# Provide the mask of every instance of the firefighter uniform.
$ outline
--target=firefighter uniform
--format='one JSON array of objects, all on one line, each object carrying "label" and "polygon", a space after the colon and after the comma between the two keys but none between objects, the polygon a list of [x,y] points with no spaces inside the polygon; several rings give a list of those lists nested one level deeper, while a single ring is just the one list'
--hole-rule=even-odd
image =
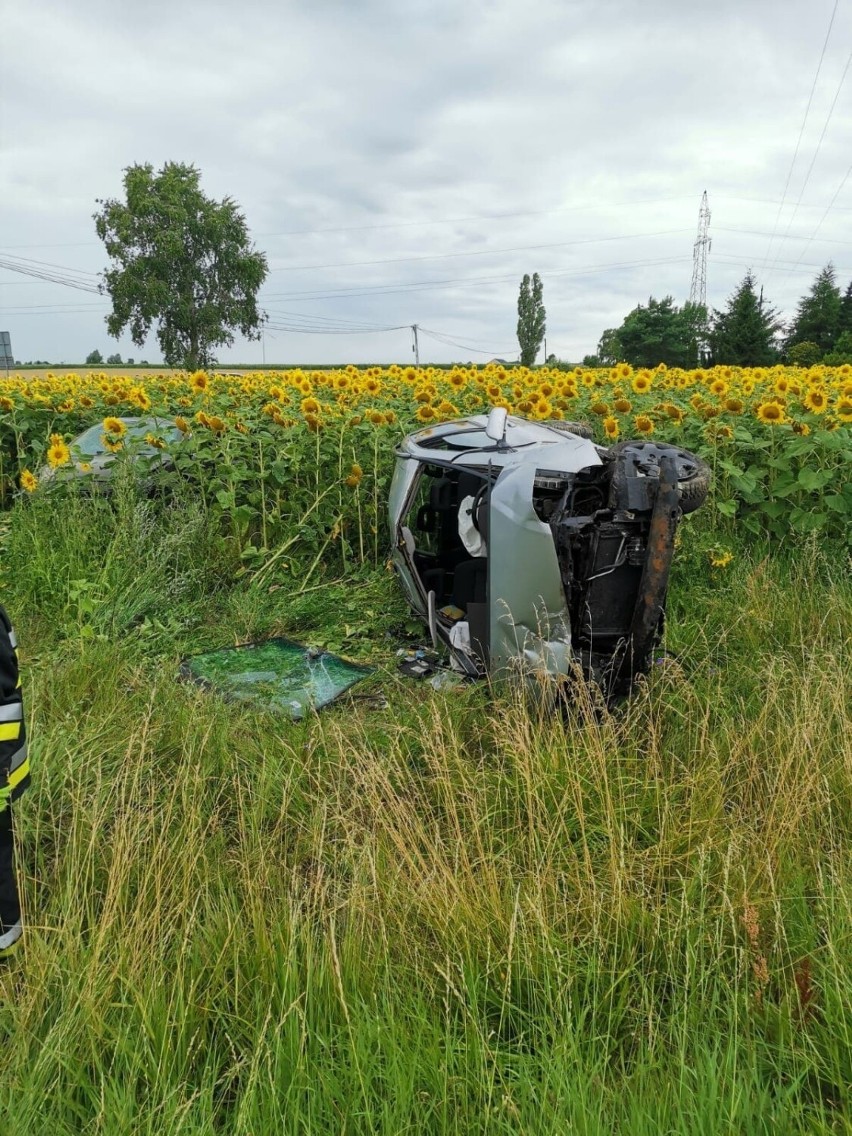
[{"label": "firefighter uniform", "polygon": [[14,850],[11,803],[22,793],[29,783],[29,768],[15,632],[4,609],[0,605],[0,956],[12,950],[21,937],[22,929],[20,904],[14,865]]}]

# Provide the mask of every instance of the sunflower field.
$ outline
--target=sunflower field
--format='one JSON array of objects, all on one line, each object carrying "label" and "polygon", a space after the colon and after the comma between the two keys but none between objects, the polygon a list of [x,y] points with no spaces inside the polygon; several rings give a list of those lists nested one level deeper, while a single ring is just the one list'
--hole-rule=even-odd
[{"label": "sunflower field", "polygon": [[852,541],[852,485],[846,472],[852,460],[852,366],[799,368],[632,369],[627,363],[608,369],[536,369],[490,364],[483,367],[382,367],[228,373],[50,374],[38,377],[13,376],[0,381],[0,492],[6,506],[17,493],[37,490],[39,468],[84,465],[68,446],[81,430],[103,420],[107,445],[121,456],[120,416],[150,414],[179,429],[184,440],[177,448],[166,438],[147,439],[162,448],[174,447],[177,473],[196,482],[206,504],[222,514],[247,562],[263,560],[274,545],[289,539],[320,556],[334,550],[343,561],[377,562],[383,555],[383,504],[397,439],[417,427],[504,405],[511,413],[537,420],[580,420],[591,426],[599,444],[629,437],[647,437],[684,446],[707,459],[715,472],[711,506],[717,529],[732,521],[740,531],[780,540],[815,532],[847,542]]},{"label": "sunflower field", "polygon": [[[749,1133],[758,1136],[827,1136],[852,1132],[852,652],[852,483],[852,368],[534,370],[493,364],[483,367],[379,367],[221,373],[152,371],[22,374],[0,380],[0,595],[19,636],[33,785],[14,809],[25,930],[20,951],[0,967],[0,1108],[3,1136],[166,1136],[547,1134]],[[404,675],[398,661],[426,642],[387,563],[386,497],[397,443],[408,431],[498,405],[529,419],[585,422],[600,445],[642,436],[698,451],[715,473],[708,501],[679,527],[662,652],[624,705],[606,711],[581,688],[560,712],[514,683],[433,684]],[[332,706],[293,722],[178,680],[183,660],[202,651],[282,637],[368,665],[372,673]],[[89,429],[116,457],[106,494],[74,440]]]}]

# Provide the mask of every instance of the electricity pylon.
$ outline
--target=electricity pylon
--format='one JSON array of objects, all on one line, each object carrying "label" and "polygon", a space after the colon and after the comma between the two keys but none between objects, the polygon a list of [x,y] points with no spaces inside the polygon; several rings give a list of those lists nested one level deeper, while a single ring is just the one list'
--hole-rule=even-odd
[{"label": "electricity pylon", "polygon": [[691,304],[699,304],[706,307],[706,291],[707,255],[711,246],[709,235],[710,213],[706,189],[702,196],[699,214],[698,231],[694,246],[692,279],[689,300]]}]

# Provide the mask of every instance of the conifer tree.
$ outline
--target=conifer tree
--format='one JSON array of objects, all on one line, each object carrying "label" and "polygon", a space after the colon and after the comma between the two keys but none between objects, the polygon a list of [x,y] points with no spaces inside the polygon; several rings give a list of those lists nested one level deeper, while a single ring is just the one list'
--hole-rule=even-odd
[{"label": "conifer tree", "polygon": [[797,311],[786,340],[787,348],[804,341],[815,342],[822,352],[830,351],[839,336],[842,301],[833,265],[829,263],[818,275],[808,294],[800,300]]},{"label": "conifer tree", "polygon": [[745,366],[770,366],[777,358],[776,337],[782,326],[776,310],[768,306],[756,289],[756,280],[750,269],[729,299],[725,311],[715,311],[710,339],[711,355],[715,363]]}]

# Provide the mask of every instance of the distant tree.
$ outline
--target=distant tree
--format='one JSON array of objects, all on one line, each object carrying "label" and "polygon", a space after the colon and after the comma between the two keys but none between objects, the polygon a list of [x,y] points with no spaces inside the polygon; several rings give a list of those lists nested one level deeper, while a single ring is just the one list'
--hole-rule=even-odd
[{"label": "distant tree", "polygon": [[808,294],[801,299],[786,340],[787,349],[801,342],[808,341],[816,344],[823,353],[832,349],[839,335],[842,301],[833,265],[829,263],[818,275]]},{"label": "distant tree", "polygon": [[126,361],[127,365],[134,365],[134,361],[135,362],[133,357],[129,357]]},{"label": "distant tree", "polygon": [[[852,331],[842,331],[832,351],[822,356],[820,361],[829,366],[837,366],[847,363],[852,363]],[[797,345],[798,348],[803,345]],[[792,349],[794,352],[797,348]]]},{"label": "distant tree", "polygon": [[520,347],[520,361],[523,366],[532,366],[542,345],[546,329],[546,313],[543,301],[543,285],[538,273],[534,273],[532,277],[525,273],[520,286],[518,302],[518,312],[517,335]]},{"label": "distant tree", "polygon": [[852,332],[852,282],[849,283],[841,299],[840,312],[838,322],[838,340],[845,332]]},{"label": "distant tree", "polygon": [[618,329],[610,328],[604,330],[598,343],[596,355],[588,357],[596,361],[589,366],[612,366],[619,360],[621,351],[618,333]]},{"label": "distant tree", "polygon": [[95,365],[99,365],[103,363],[103,357],[99,350],[96,349],[89,353],[85,360],[86,364],[91,366]]},{"label": "distant tree", "polygon": [[671,295],[658,300],[651,296],[647,305],[639,305],[629,313],[619,328],[605,331],[598,346],[598,355],[602,365],[611,365],[620,359],[635,366],[650,367],[663,363],[669,366],[692,367],[698,365],[700,348],[707,336],[707,312],[702,305],[686,304],[682,309],[676,306]]},{"label": "distant tree", "polygon": [[776,340],[782,326],[777,312],[764,301],[762,291],[758,294],[754,274],[749,270],[730,298],[725,309],[714,313],[710,338],[710,351],[714,363],[744,366],[768,366],[778,359]]},{"label": "distant tree", "polygon": [[809,367],[823,360],[823,351],[816,342],[805,340],[795,344],[787,351],[787,358],[790,364],[803,367]]},{"label": "distant tree", "polygon": [[200,172],[192,165],[168,162],[156,175],[151,164],[129,166],[124,173],[125,200],[97,200],[101,208],[94,216],[97,231],[113,264],[104,274],[103,289],[111,295],[113,309],[106,322],[111,335],[117,336],[128,326],[134,343],[141,348],[154,322],[165,363],[192,370],[215,363],[214,348],[233,344],[235,330],[250,339],[259,339],[264,315],[258,310],[257,295],[268,271],[266,256],[252,247],[245,219],[233,199],[211,200],[200,189]]},{"label": "distant tree", "polygon": [[122,365],[122,358],[120,354],[116,353],[107,357],[106,362],[110,365]]}]

